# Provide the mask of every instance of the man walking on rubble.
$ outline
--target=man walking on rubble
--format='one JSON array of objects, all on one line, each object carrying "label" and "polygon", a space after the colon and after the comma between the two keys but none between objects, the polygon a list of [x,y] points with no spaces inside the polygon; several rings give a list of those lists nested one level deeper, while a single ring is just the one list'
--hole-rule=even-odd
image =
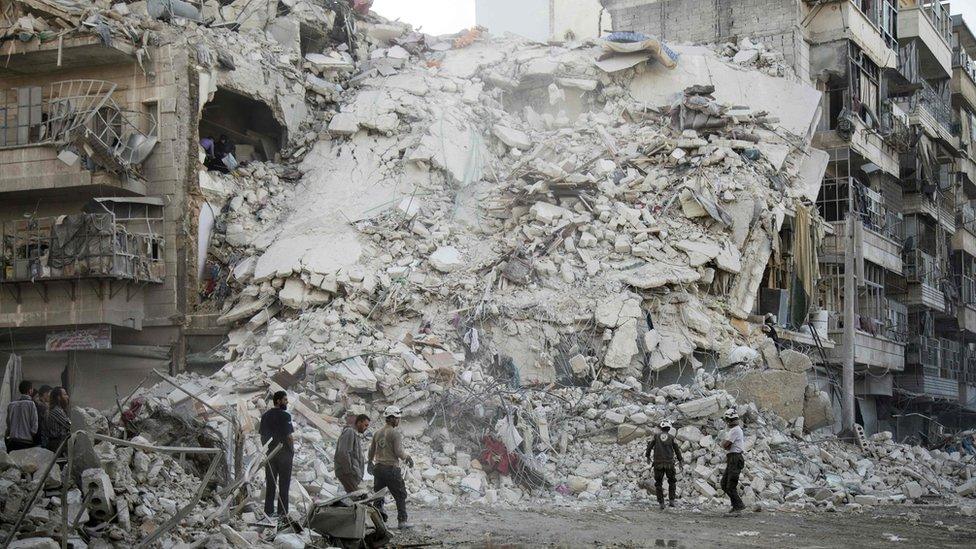
[{"label": "man walking on rubble", "polygon": [[669,488],[669,507],[675,507],[676,491],[676,463],[683,463],[683,459],[675,437],[670,432],[674,425],[668,420],[662,420],[659,425],[661,431],[647,445],[645,453],[646,460],[653,464],[654,477],[656,494],[660,509],[665,509],[663,485],[663,478],[667,476]]},{"label": "man walking on rubble", "polygon": [[721,443],[722,448],[726,450],[726,468],[722,476],[721,487],[730,499],[732,506],[729,513],[738,515],[745,507],[738,493],[738,487],[739,477],[744,467],[743,453],[744,449],[744,436],[742,428],[739,423],[739,416],[734,408],[730,408],[724,415],[724,419],[729,429],[724,439]]},{"label": "man walking on rubble", "polygon": [[[402,413],[397,406],[388,406],[384,412],[386,424],[381,430],[374,435],[368,455],[369,469],[374,476],[374,491],[379,491],[387,487],[394,498],[397,507],[398,527],[402,529],[411,528],[406,511],[406,489],[399,463],[401,459],[409,466],[413,467],[413,460],[404,450],[402,432],[396,429],[399,424]],[[382,512],[382,500],[379,505]]]},{"label": "man walking on rubble", "polygon": [[280,445],[281,449],[265,466],[266,482],[265,513],[270,517],[275,516],[275,504],[277,491],[277,517],[286,517],[288,512],[288,504],[294,452],[294,429],[291,416],[287,411],[288,398],[285,390],[273,393],[273,407],[264,413],[261,418],[259,429],[262,445],[271,443],[267,450],[270,454]]},{"label": "man walking on rubble", "polygon": [[337,442],[334,458],[335,472],[337,478],[347,493],[351,493],[357,491],[364,475],[363,433],[369,428],[370,418],[364,414],[357,415],[353,425],[347,425],[343,430]]}]

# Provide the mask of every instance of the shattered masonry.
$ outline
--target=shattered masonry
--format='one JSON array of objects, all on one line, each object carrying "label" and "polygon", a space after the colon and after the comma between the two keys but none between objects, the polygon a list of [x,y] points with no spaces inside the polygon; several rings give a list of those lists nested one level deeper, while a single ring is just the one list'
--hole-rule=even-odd
[{"label": "shattered masonry", "polygon": [[[888,431],[873,433],[858,446],[837,440],[831,380],[817,345],[819,328],[778,318],[776,341],[764,329],[764,293],[781,270],[796,275],[788,284],[814,310],[824,242],[837,235],[816,206],[829,156],[811,145],[821,119],[821,92],[795,77],[780,55],[748,40],[717,47],[590,41],[545,45],[475,29],[436,38],[368,13],[368,5],[310,1],[192,3],[25,0],[5,4],[0,31],[11,54],[0,81],[9,90],[0,163],[19,166],[31,155],[35,171],[0,176],[0,191],[12,197],[0,210],[19,243],[4,249],[0,326],[11,327],[20,346],[5,370],[59,385],[66,353],[77,427],[89,432],[74,444],[73,484],[60,496],[66,473],[45,449],[0,453],[1,535],[22,514],[19,538],[60,538],[63,513],[79,519],[67,537],[125,548],[155,536],[163,546],[303,546],[313,539],[258,526],[263,479],[256,427],[269,390],[288,389],[298,433],[291,512],[340,493],[332,462],[334,442],[348,414],[368,413],[375,421],[390,403],[404,410],[402,427],[417,465],[405,472],[411,503],[448,508],[456,504],[622,506],[646,499],[642,446],[661,418],[672,419],[689,465],[683,502],[698,509],[721,506],[721,413],[734,406],[745,419],[749,462],[741,480],[747,505],[773,509],[853,509],[928,499],[972,511],[973,465],[958,452],[902,444]],[[226,173],[205,168],[200,138],[231,134],[241,166]],[[93,243],[110,231],[144,241],[130,247],[80,251],[64,230],[87,226]],[[77,118],[54,117],[69,81]],[[111,349],[74,348],[81,335]],[[57,325],[60,337],[32,340]],[[189,449],[186,459],[174,459],[173,446]],[[73,298],[46,301],[44,291]]]}]

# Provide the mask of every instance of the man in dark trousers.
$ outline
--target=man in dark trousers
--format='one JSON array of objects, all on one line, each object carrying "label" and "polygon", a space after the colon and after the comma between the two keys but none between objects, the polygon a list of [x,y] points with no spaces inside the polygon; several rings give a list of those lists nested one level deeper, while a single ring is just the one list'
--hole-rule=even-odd
[{"label": "man in dark trousers", "polygon": [[[403,450],[403,433],[396,429],[399,424],[402,413],[397,406],[388,406],[384,412],[386,420],[386,425],[374,435],[368,455],[370,470],[374,476],[374,491],[379,491],[388,487],[396,502],[398,521],[398,528],[403,529],[412,528],[409,524],[406,509],[406,489],[399,463],[401,459],[409,466],[413,467],[413,459]],[[382,501],[379,508],[382,512]]]},{"label": "man in dark trousers", "polygon": [[38,416],[38,430],[34,437],[34,441],[38,446],[47,448],[48,438],[47,434],[48,430],[47,425],[50,404],[50,396],[53,388],[48,385],[42,385],[36,392],[34,396],[34,401]]},{"label": "man in dark trousers", "polygon": [[353,425],[347,425],[343,430],[337,442],[334,458],[335,475],[347,493],[351,493],[357,491],[363,479],[365,462],[363,448],[363,434],[369,426],[370,418],[364,414],[357,415]]},{"label": "man in dark trousers", "polygon": [[291,415],[287,412],[288,399],[286,391],[279,391],[274,393],[272,401],[274,406],[264,413],[261,418],[259,430],[262,444],[266,444],[271,441],[268,452],[272,452],[281,445],[281,450],[270,460],[265,468],[266,483],[265,513],[270,517],[275,516],[275,503],[277,494],[277,517],[287,517],[290,485],[294,453],[294,429],[292,423]]},{"label": "man in dark trousers", "polygon": [[721,487],[730,499],[732,506],[729,513],[738,515],[745,507],[738,493],[738,484],[740,475],[744,467],[743,453],[744,449],[744,434],[739,422],[739,416],[734,408],[730,408],[724,415],[724,419],[729,429],[721,445],[726,452],[726,468],[721,481]]},{"label": "man in dark trousers", "polygon": [[22,380],[18,387],[20,395],[9,403],[6,412],[6,423],[5,444],[8,452],[30,448],[36,446],[34,439],[39,429],[37,407],[32,399],[33,389],[32,383],[27,380]]},{"label": "man in dark trousers", "polygon": [[656,494],[660,509],[665,509],[663,485],[663,478],[667,476],[669,487],[669,506],[674,508],[676,495],[676,463],[682,463],[683,459],[675,437],[670,431],[673,427],[672,423],[665,419],[659,425],[661,430],[647,445],[645,456],[653,465]]}]

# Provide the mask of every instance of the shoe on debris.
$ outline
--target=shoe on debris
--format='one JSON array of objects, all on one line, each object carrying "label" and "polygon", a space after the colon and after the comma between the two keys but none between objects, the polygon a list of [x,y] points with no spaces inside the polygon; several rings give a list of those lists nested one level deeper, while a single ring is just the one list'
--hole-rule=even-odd
[{"label": "shoe on debris", "polygon": [[412,529],[414,526],[408,522],[399,522],[398,525],[398,529],[403,530],[405,530]]}]

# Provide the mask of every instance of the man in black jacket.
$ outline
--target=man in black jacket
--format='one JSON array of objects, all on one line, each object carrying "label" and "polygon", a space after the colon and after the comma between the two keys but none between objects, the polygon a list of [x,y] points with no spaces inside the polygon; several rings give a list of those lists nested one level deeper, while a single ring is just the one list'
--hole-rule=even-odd
[{"label": "man in black jacket", "polygon": [[266,444],[271,441],[268,452],[274,451],[279,445],[283,448],[269,461],[265,468],[266,480],[265,512],[269,517],[274,516],[276,499],[278,516],[282,518],[287,517],[290,485],[294,454],[294,429],[291,416],[287,411],[288,399],[286,391],[279,391],[273,394],[273,407],[264,413],[261,418],[259,430],[262,444]]},{"label": "man in black jacket", "polygon": [[656,494],[660,509],[664,509],[663,477],[667,476],[669,487],[669,506],[674,508],[676,495],[676,475],[675,464],[683,462],[681,452],[674,435],[670,433],[673,426],[669,420],[663,420],[659,425],[661,432],[655,435],[653,439],[647,444],[645,455],[647,461],[653,463]]}]

